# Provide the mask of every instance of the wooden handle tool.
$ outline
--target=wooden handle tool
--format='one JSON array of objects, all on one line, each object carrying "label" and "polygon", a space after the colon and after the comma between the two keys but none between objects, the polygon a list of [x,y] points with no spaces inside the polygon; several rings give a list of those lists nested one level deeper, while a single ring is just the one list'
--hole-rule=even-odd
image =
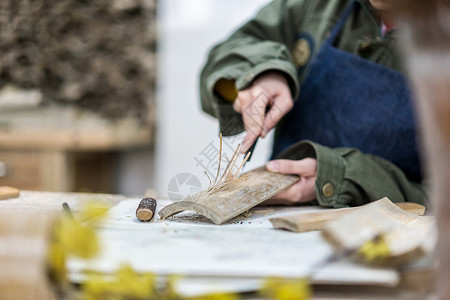
[{"label": "wooden handle tool", "polygon": [[[305,213],[273,218],[270,221],[275,229],[284,229],[296,232],[304,232],[318,230],[322,230],[327,222],[338,218],[352,211],[359,209],[361,207],[351,207],[353,208],[332,209],[324,211]],[[397,206],[405,211],[415,215],[422,216],[425,212],[425,207],[419,204],[408,202],[404,202],[400,203],[396,203]]]},{"label": "wooden handle tool", "polygon": [[17,189],[9,186],[0,186],[0,200],[2,200],[19,197],[20,193],[20,190]]},{"label": "wooden handle tool", "polygon": [[139,220],[144,221],[150,221],[153,217],[155,213],[156,207],[156,200],[153,198],[146,198],[142,199],[136,211],[136,216]]}]

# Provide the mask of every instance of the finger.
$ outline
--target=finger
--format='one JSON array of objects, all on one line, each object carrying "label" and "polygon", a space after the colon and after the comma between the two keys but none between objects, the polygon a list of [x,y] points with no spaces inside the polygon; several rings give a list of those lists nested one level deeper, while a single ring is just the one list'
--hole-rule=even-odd
[{"label": "finger", "polygon": [[297,187],[297,191],[298,195],[295,200],[297,202],[307,202],[316,199],[315,188],[315,182],[316,178],[315,176],[313,177],[301,177],[301,179],[295,184]]},{"label": "finger", "polygon": [[286,200],[291,202],[295,202],[296,201],[298,196],[299,196],[297,185],[298,182],[296,183],[287,189],[279,193],[275,196],[272,198],[277,199],[281,199]]},{"label": "finger", "polygon": [[233,108],[236,112],[241,113],[242,111],[242,103],[240,98],[238,96],[233,103]]},{"label": "finger", "polygon": [[307,158],[299,160],[293,160],[281,159],[269,161],[266,165],[266,168],[270,171],[279,173],[284,174],[295,174],[308,177],[316,175],[317,169],[317,163],[316,159],[312,158]]},{"label": "finger", "polygon": [[291,110],[293,106],[293,100],[289,97],[278,98],[274,99],[273,103],[270,109],[266,114],[263,126],[262,134],[263,138],[271,129],[275,127],[284,115]]},{"label": "finger", "polygon": [[258,87],[254,87],[251,91],[252,100],[244,109],[242,113],[244,124],[245,129],[247,132],[247,136],[244,138],[241,151],[246,153],[258,136],[260,136],[263,127],[265,116],[266,107],[268,106],[270,99],[262,89]]},{"label": "finger", "polygon": [[293,185],[287,189],[281,192],[274,197],[274,199],[283,199],[289,201],[293,203],[301,203],[311,201],[316,199],[315,190],[315,177],[311,178],[301,177],[298,182]]},{"label": "finger", "polygon": [[246,89],[238,92],[238,95],[233,104],[233,107],[236,112],[241,113],[242,113],[243,107],[245,107],[251,102],[252,98],[251,90],[250,89]]},{"label": "finger", "polygon": [[256,140],[257,139],[259,135],[254,134],[253,132],[249,132],[244,138],[242,142],[241,151],[241,153],[247,153],[250,148]]},{"label": "finger", "polygon": [[304,191],[303,195],[304,195],[303,199],[301,200],[304,202],[315,200],[317,198],[316,196],[315,187],[316,177],[312,177],[310,178],[305,178]]},{"label": "finger", "polygon": [[[238,96],[233,105],[233,108],[239,113],[243,114],[244,128],[248,131],[248,120],[247,116],[244,116],[243,111],[243,107],[247,107],[251,104],[252,100],[252,93],[251,89],[248,89],[238,92]],[[247,152],[258,136],[259,135],[256,135],[252,132],[248,132],[247,134],[244,138],[242,142],[241,151],[243,153]]]}]

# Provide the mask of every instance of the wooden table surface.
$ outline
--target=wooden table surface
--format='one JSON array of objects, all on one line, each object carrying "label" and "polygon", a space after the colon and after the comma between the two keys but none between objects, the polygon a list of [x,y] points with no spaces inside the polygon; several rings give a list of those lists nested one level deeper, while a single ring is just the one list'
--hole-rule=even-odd
[{"label": "wooden table surface", "polygon": [[[313,299],[424,299],[429,297],[433,288],[433,272],[426,270],[419,271],[415,270],[406,270],[401,272],[402,278],[400,285],[393,288],[385,287],[353,285],[315,285]],[[82,201],[88,199],[97,199],[100,201],[105,201],[113,205],[128,197],[120,195],[100,194],[72,193],[62,193],[42,192],[22,191],[20,196],[17,198],[0,201],[0,210],[15,210],[24,209],[36,212],[56,212],[61,210],[62,203],[67,202],[74,211],[78,210]],[[256,295],[249,294],[241,296],[244,299],[262,299]]]}]

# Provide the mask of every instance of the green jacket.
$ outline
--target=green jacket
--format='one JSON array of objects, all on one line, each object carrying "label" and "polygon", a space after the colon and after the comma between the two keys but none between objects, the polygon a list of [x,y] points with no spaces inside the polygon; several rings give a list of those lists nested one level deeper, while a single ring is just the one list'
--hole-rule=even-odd
[{"label": "green jacket", "polygon": [[[233,110],[232,103],[219,94],[215,88],[218,81],[224,79],[235,83],[235,87],[239,90],[247,88],[259,74],[269,70],[277,70],[283,72],[288,80],[294,100],[297,99],[303,81],[308,73],[311,62],[350,0],[276,0],[265,7],[252,19],[223,42],[214,47],[209,54],[208,60],[201,74],[201,101],[203,110],[219,119],[221,132],[225,135],[237,134],[244,130],[241,116]],[[401,170],[391,163],[376,156],[364,154],[355,149],[342,148],[332,149],[310,142],[300,142],[282,155],[284,158],[297,159],[314,156],[318,162],[316,185],[316,194],[318,202],[323,206],[336,207],[360,205],[386,196],[395,202],[409,201],[424,204],[428,203],[422,185],[408,180]],[[368,0],[358,0],[362,5],[356,7],[340,34],[335,44],[338,48],[404,73],[402,60],[397,52],[395,38],[396,30],[391,31],[383,37],[380,36],[380,20],[375,14]],[[311,40],[305,47],[305,35]]]}]

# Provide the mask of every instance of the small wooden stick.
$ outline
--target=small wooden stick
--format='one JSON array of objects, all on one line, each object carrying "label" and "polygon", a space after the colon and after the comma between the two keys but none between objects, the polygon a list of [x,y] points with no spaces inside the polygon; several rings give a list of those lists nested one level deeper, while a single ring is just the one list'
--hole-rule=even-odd
[{"label": "small wooden stick", "polygon": [[[238,154],[234,157],[234,158],[232,162],[231,168],[229,170],[227,176],[226,174],[226,179],[234,177],[232,175],[233,168],[237,167],[236,166],[236,163],[239,156],[239,154]],[[241,152],[240,151],[240,145],[239,143],[237,150],[238,151],[237,153]]]},{"label": "small wooden stick", "polygon": [[235,175],[238,175],[241,170],[251,154],[251,152],[248,152],[240,166],[236,172],[232,177],[233,178],[237,176]]},{"label": "small wooden stick", "polygon": [[142,199],[136,211],[136,216],[139,220],[144,221],[150,221],[153,217],[155,213],[156,205],[156,200],[153,198],[146,198]]},{"label": "small wooden stick", "polygon": [[212,182],[207,172],[205,171],[202,172],[207,176],[207,177],[209,181],[210,185],[209,183],[209,188],[211,188],[213,183]]},{"label": "small wooden stick", "polygon": [[214,185],[216,183],[219,177],[220,169],[221,165],[221,161],[222,147],[222,133],[220,133],[220,142],[219,159],[217,173],[216,177],[214,181]]},{"label": "small wooden stick", "polygon": [[228,177],[229,170],[232,166],[234,164],[235,158],[240,149],[240,144],[239,144],[234,153],[224,172],[219,180],[217,184],[219,184],[223,181],[222,180],[226,181]]}]

